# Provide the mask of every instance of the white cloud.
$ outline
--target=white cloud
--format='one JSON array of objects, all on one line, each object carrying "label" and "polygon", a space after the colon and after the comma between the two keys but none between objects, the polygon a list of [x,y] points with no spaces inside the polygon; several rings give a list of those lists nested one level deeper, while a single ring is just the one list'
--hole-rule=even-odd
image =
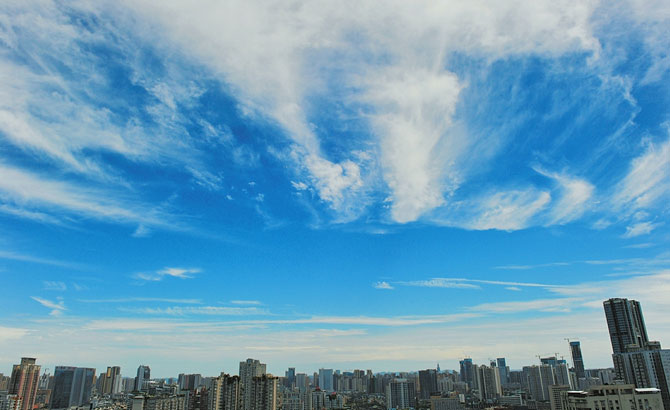
[{"label": "white cloud", "polygon": [[61,267],[72,269],[83,269],[86,267],[81,264],[65,261],[44,258],[22,253],[16,252],[14,251],[0,250],[0,259],[6,259],[19,261],[33,263],[56,266]]},{"label": "white cloud", "polygon": [[127,298],[119,298],[97,299],[79,299],[78,302],[89,303],[116,303],[139,302],[165,302],[170,303],[193,304],[202,304],[202,300],[198,299],[190,299],[168,298],[144,297],[129,297]]},{"label": "white cloud", "polygon": [[3,177],[0,181],[0,199],[18,204],[24,207],[29,206],[39,207],[52,212],[64,212],[73,216],[95,218],[99,220],[126,223],[137,223],[168,228],[172,224],[168,224],[169,216],[157,209],[147,208],[140,204],[119,199],[122,195],[116,192],[86,187],[68,182],[49,178],[42,175],[27,172],[21,169],[0,164],[0,173]]},{"label": "white cloud", "polygon": [[15,328],[3,326],[0,326],[0,341],[6,342],[11,340],[20,339],[24,337],[30,333],[29,329],[19,328]]},{"label": "white cloud", "polygon": [[63,311],[67,310],[62,299],[57,302],[52,301],[35,296],[31,296],[31,298],[45,307],[52,309],[50,313],[51,316],[60,316],[63,312]]},{"label": "white cloud", "polygon": [[193,275],[202,271],[198,268],[167,267],[160,270],[153,272],[140,272],[133,275],[134,278],[145,281],[161,281],[167,277],[171,277],[183,279],[190,279],[195,276]]},{"label": "white cloud", "polygon": [[572,221],[580,217],[588,209],[589,205],[588,201],[593,196],[594,186],[587,181],[582,179],[564,174],[549,172],[538,167],[534,167],[535,171],[555,181],[560,194],[556,200],[551,204],[551,208],[548,212],[548,218],[546,225],[564,224]]},{"label": "white cloud", "polygon": [[460,279],[442,278],[432,278],[434,279],[412,281],[402,282],[402,281],[394,283],[400,284],[406,286],[427,287],[432,288],[446,288],[469,289],[479,289],[480,286],[470,283],[465,283],[466,281]]},{"label": "white cloud", "polygon": [[649,207],[666,198],[670,195],[670,139],[659,144],[650,143],[644,153],[633,160],[626,176],[617,186],[617,190],[612,199],[613,205],[617,208],[632,213],[637,210]]},{"label": "white cloud", "polygon": [[230,302],[231,304],[240,305],[257,305],[255,306],[262,305],[262,304],[260,301],[256,300],[231,300]]},{"label": "white cloud", "polygon": [[498,313],[515,313],[529,311],[552,312],[569,312],[575,305],[579,306],[579,302],[583,301],[583,299],[575,298],[554,298],[552,299],[542,299],[526,301],[503,302],[485,303],[471,307],[469,310],[477,312]]},{"label": "white cloud", "polygon": [[442,210],[436,211],[430,219],[439,224],[474,230],[488,230],[493,229],[513,231],[525,228],[533,224],[533,218],[546,208],[551,201],[551,195],[547,192],[531,188],[523,190],[502,191],[483,195],[479,197],[455,203]]},{"label": "white cloud", "polygon": [[649,221],[644,222],[639,222],[627,227],[625,232],[622,237],[625,238],[631,238],[643,235],[646,235],[650,233],[656,228],[663,223],[653,223]]},{"label": "white cloud", "polygon": [[294,188],[295,189],[299,191],[303,191],[308,189],[308,185],[303,182],[299,182],[291,181],[291,184]]},{"label": "white cloud", "polygon": [[386,281],[378,281],[373,284],[373,287],[376,289],[382,289],[391,290],[395,288],[388,282]]},{"label": "white cloud", "polygon": [[[453,1],[442,3],[427,2],[357,3],[299,2],[290,6],[280,1],[262,5],[244,1],[214,4],[202,9],[185,1],[159,5],[151,2],[125,2],[144,18],[162,27],[161,39],[168,38],[186,52],[210,67],[229,84],[249,115],[259,115],[278,124],[294,144],[292,157],[299,171],[304,169],[320,198],[337,211],[354,218],[367,203],[366,191],[376,182],[368,177],[376,175],[378,166],[392,194],[391,217],[396,222],[410,222],[447,203],[449,194],[465,182],[471,166],[478,167],[495,149],[483,157],[477,155],[477,137],[454,128],[453,118],[464,82],[444,68],[450,53],[466,53],[495,59],[517,54],[534,53],[554,55],[575,51],[599,52],[599,43],[591,34],[590,19],[595,4],[543,1],[527,4]],[[357,92],[341,95],[343,102],[353,107],[362,106],[377,138],[381,162],[362,162],[351,152],[342,152],[335,161],[322,152],[320,140],[327,131],[312,123],[311,113],[320,109],[311,102],[328,95],[333,84]],[[490,220],[473,226],[477,229],[516,229],[520,221],[508,224]]]},{"label": "white cloud", "polygon": [[136,313],[154,315],[163,315],[176,316],[197,315],[222,316],[260,315],[266,315],[270,313],[267,310],[256,307],[234,307],[212,306],[186,306],[172,306],[174,307],[159,308],[121,308],[121,310]]},{"label": "white cloud", "polygon": [[60,281],[43,281],[43,288],[46,290],[63,291],[67,290],[67,286],[64,282]]}]

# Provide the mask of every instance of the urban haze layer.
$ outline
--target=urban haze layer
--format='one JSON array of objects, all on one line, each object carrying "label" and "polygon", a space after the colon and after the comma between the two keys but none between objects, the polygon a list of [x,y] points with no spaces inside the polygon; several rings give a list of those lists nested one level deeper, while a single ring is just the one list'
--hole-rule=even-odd
[{"label": "urban haze layer", "polygon": [[580,341],[567,339],[570,351],[570,361],[557,354],[547,357],[537,356],[539,363],[530,364],[519,370],[509,368],[504,356],[483,364],[477,364],[467,357],[460,361],[460,370],[425,369],[412,372],[393,372],[375,373],[371,370],[343,371],[323,367],[311,374],[298,372],[291,366],[282,377],[269,374],[264,363],[252,358],[240,362],[238,375],[231,375],[223,372],[218,376],[209,377],[198,374],[180,374],[176,377],[152,379],[150,365],[139,365],[135,377],[123,377],[120,366],[110,366],[99,375],[93,367],[56,366],[53,375],[46,371],[42,372],[36,358],[23,357],[13,368],[10,376],[0,375],[0,410],[70,409],[75,410],[299,410],[363,409],[410,410],[418,409],[451,410],[477,408],[572,410],[670,410],[670,349],[662,349],[660,342],[649,339],[640,303],[635,300],[612,298],[603,303],[612,349],[613,368],[586,369]]}]

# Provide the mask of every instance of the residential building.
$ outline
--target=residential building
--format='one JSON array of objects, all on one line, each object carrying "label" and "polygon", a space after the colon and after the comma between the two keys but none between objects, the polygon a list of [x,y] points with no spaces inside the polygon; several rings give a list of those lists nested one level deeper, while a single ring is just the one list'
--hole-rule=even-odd
[{"label": "residential building", "polygon": [[420,398],[424,400],[430,399],[432,394],[439,392],[437,380],[437,371],[434,369],[428,369],[424,370],[419,370],[419,388]]},{"label": "residential building", "polygon": [[257,360],[250,358],[243,362],[240,362],[239,369],[239,377],[241,385],[241,397],[242,399],[241,410],[252,410],[251,404],[252,402],[252,382],[255,377],[261,377],[266,374],[266,365]]},{"label": "residential building", "polygon": [[647,349],[649,342],[647,332],[640,304],[638,301],[619,298],[613,298],[603,302],[612,348],[614,354],[627,352],[630,349]]},{"label": "residential building", "polygon": [[569,343],[573,364],[573,368],[577,378],[585,378],[585,370],[581,348],[580,341],[570,341]]},{"label": "residential building", "polygon": [[95,375],[95,369],[91,368],[82,368],[66,366],[56,366],[54,374],[54,384],[49,403],[51,409],[63,409],[76,406],[81,406],[90,403],[91,396]]},{"label": "residential building", "polygon": [[39,375],[41,366],[37,365],[35,358],[27,358],[23,357],[19,364],[13,366],[12,374],[9,385],[8,394],[17,396],[16,400],[20,400],[20,410],[33,410],[35,399],[39,385]]},{"label": "residential building", "polygon": [[241,382],[239,376],[231,376],[222,372],[220,376],[213,380],[208,399],[209,399],[209,410],[240,410],[242,407],[242,399]]},{"label": "residential building", "polygon": [[415,409],[416,405],[416,396],[415,383],[406,379],[393,379],[386,387],[386,393],[387,409],[390,410]]},{"label": "residential building", "polygon": [[121,373],[121,368],[118,366],[112,366],[107,368],[107,371],[102,375],[101,390],[100,392],[105,395],[114,395],[120,393],[121,389],[122,378]]},{"label": "residential building", "polygon": [[149,381],[151,377],[150,376],[150,367],[147,365],[140,365],[138,368],[134,383],[134,390],[139,392],[140,391],[145,391],[145,382]]},{"label": "residential building", "polygon": [[333,369],[325,369],[321,368],[323,369],[319,369],[318,378],[318,385],[321,390],[325,391],[330,392],[334,391],[333,380]]},{"label": "residential building", "polygon": [[561,410],[608,410],[612,409],[625,410],[664,410],[660,390],[653,388],[635,388],[635,385],[611,385],[597,386],[592,388],[587,391],[561,391]]}]

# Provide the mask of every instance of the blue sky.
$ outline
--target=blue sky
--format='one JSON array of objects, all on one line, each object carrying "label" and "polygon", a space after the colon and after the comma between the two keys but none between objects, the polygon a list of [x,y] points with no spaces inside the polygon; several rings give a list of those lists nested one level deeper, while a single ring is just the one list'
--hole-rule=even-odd
[{"label": "blue sky", "polygon": [[279,375],[290,365],[308,373],[320,367],[408,370],[431,367],[454,368],[466,354],[478,362],[505,355],[513,368],[534,362],[536,354],[569,353],[564,338],[581,339],[587,368],[612,364],[601,301],[610,297],[637,298],[643,305],[651,338],[670,343],[670,260],[668,215],[670,210],[670,8],[666,2],[402,2],[204,2],[58,2],[6,1],[0,8],[0,275],[3,287],[0,315],[0,367],[8,371],[21,355],[36,356],[44,365],[119,366],[130,376],[140,363],[150,364],[157,377],[186,372],[235,372],[238,360],[258,357]]}]

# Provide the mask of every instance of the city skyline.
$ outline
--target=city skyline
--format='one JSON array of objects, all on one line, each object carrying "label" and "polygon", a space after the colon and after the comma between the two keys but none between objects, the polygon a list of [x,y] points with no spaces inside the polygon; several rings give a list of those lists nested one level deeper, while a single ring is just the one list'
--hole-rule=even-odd
[{"label": "city skyline", "polygon": [[579,340],[585,368],[609,367],[613,359],[601,301],[617,296],[642,302],[650,340],[670,340],[670,135],[669,3],[665,2],[515,3],[431,2],[345,3],[234,1],[196,6],[192,3],[4,1],[0,8],[0,273],[3,291],[0,315],[0,368],[7,370],[21,357],[38,357],[42,366],[121,367],[124,373],[149,364],[153,378],[187,372],[215,375],[223,369],[232,373],[242,358],[259,358],[272,374],[288,368],[399,371],[434,367],[456,369],[464,356],[481,363],[503,356],[511,368],[533,362],[535,355],[572,355],[566,339]]}]

